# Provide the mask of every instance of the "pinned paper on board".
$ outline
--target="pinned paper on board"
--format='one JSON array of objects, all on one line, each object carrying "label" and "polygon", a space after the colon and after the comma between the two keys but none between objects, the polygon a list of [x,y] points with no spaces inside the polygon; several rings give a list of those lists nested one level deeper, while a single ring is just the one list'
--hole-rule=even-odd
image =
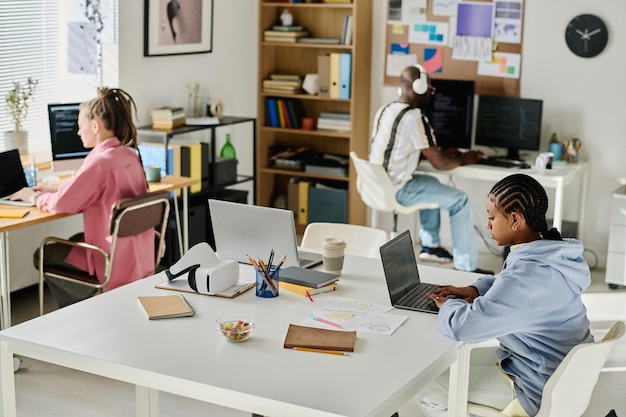
[{"label": "pinned paper on board", "polygon": [[459,0],[433,0],[433,15],[440,16],[455,16],[457,11],[457,5]]},{"label": "pinned paper on board", "polygon": [[386,71],[386,75],[390,77],[398,77],[401,75],[401,71],[406,67],[411,65],[415,65],[418,63],[416,54],[409,54],[405,55],[401,54],[387,54]]},{"label": "pinned paper on board", "polygon": [[510,0],[505,2],[496,2],[494,29],[495,31],[495,39],[499,42],[521,44],[522,22],[522,16],[523,4],[522,0]]},{"label": "pinned paper on board", "polygon": [[477,74],[485,76],[518,79],[520,74],[521,56],[520,54],[506,53],[499,53],[495,52],[491,61],[483,61],[478,63]]},{"label": "pinned paper on board", "polygon": [[391,46],[391,54],[409,55],[409,44],[407,43],[392,43]]},{"label": "pinned paper on board", "polygon": [[448,23],[432,22],[422,21],[424,22],[412,22],[409,26],[409,41],[410,43],[435,45],[446,46],[448,45]]},{"label": "pinned paper on board", "polygon": [[388,14],[388,22],[402,22],[406,24],[409,22],[426,20],[427,6],[426,0],[404,0],[400,1],[389,1]]},{"label": "pinned paper on board", "polygon": [[422,64],[428,73],[441,73],[443,69],[443,50],[440,48],[424,48],[424,58]]},{"label": "pinned paper on board", "polygon": [[457,4],[457,11],[456,28],[452,43],[452,58],[460,60],[483,61],[490,61],[492,57],[493,30],[494,16],[494,8],[492,3],[476,2],[465,2]]}]

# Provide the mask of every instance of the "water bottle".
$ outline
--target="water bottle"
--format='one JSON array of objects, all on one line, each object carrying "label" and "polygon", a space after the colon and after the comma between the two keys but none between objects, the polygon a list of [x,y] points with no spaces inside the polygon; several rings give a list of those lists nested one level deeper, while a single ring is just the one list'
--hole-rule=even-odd
[{"label": "water bottle", "polygon": [[236,159],[236,152],[234,147],[231,142],[230,138],[230,134],[226,134],[226,141],[221,150],[220,155],[223,158],[232,159]]}]

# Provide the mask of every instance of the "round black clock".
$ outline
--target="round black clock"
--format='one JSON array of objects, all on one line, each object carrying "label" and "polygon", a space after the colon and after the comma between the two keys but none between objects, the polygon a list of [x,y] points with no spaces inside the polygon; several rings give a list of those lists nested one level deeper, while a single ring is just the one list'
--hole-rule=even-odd
[{"label": "round black clock", "polygon": [[608,30],[602,19],[592,14],[582,14],[572,19],[566,28],[565,34],[565,38],[567,45],[572,52],[578,56],[588,58],[593,57],[601,53],[607,45],[608,39]]}]

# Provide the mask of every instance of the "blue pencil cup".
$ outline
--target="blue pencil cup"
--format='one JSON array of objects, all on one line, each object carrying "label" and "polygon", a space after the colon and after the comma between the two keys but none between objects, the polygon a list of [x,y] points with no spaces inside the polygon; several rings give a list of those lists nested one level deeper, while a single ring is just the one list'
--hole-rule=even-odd
[{"label": "blue pencil cup", "polygon": [[279,270],[274,266],[269,269],[269,274],[271,278],[268,280],[263,271],[256,271],[256,296],[264,298],[273,298],[279,295]]},{"label": "blue pencil cup", "polygon": [[554,143],[550,143],[549,145],[549,149],[548,151],[553,154],[553,161],[560,161],[562,157],[562,151],[563,145],[560,143],[556,142]]}]

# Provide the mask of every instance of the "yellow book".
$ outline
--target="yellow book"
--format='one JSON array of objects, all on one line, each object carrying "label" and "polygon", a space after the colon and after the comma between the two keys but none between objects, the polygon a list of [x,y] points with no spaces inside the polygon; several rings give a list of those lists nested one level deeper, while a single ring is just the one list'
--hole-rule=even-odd
[{"label": "yellow book", "polygon": [[285,282],[279,280],[279,285],[280,289],[290,291],[298,294],[303,296],[307,296],[307,291],[311,295],[313,295],[336,290],[338,283],[336,282],[327,285],[320,288],[314,288],[291,283]]},{"label": "yellow book", "polygon": [[299,200],[298,215],[298,223],[302,225],[308,224],[308,203],[310,183],[309,181],[300,180],[298,184],[298,196]]},{"label": "yellow book", "polygon": [[330,53],[330,60],[329,83],[329,98],[339,98],[340,82],[340,53]]},{"label": "yellow book", "polygon": [[0,207],[0,218],[23,218],[27,214],[30,212],[30,208],[10,208]]}]

